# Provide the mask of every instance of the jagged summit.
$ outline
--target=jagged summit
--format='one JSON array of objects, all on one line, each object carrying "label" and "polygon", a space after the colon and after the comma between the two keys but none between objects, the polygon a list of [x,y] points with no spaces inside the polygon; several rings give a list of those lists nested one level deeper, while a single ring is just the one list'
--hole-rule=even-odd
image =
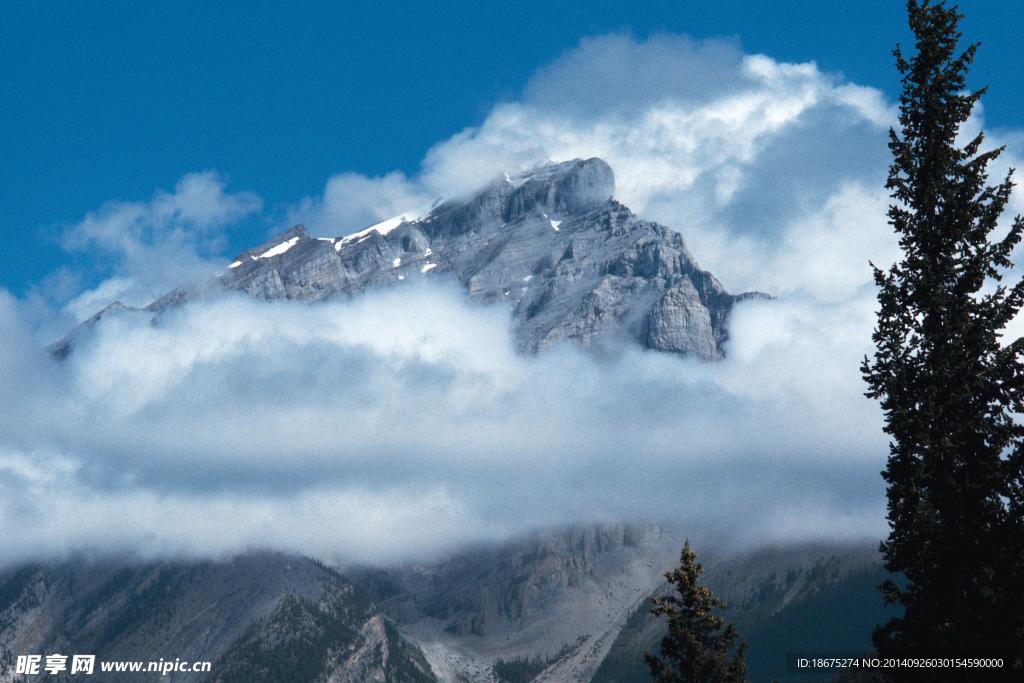
[{"label": "jagged summit", "polygon": [[557,218],[585,213],[599,207],[614,195],[614,175],[607,163],[598,158],[543,165],[514,177],[507,175],[491,183],[467,202],[444,202],[423,220],[425,233],[431,238],[448,238],[466,231],[498,223],[510,223],[533,212]]},{"label": "jagged summit", "polygon": [[[711,273],[700,269],[679,234],[659,224],[640,219],[614,198],[615,176],[607,162],[594,158],[546,164],[516,175],[497,178],[468,199],[441,201],[425,216],[400,215],[351,234],[332,238],[310,236],[301,224],[239,255],[214,283],[170,292],[145,308],[154,314],[189,300],[207,297],[224,290],[242,291],[261,299],[317,300],[356,295],[368,289],[420,277],[454,276],[477,302],[506,304],[513,311],[519,348],[533,353],[555,341],[570,339],[590,348],[631,340],[651,349],[695,355],[705,359],[720,359],[727,334],[726,319],[737,297],[728,293]],[[71,345],[67,339],[54,346],[66,354]]]}]

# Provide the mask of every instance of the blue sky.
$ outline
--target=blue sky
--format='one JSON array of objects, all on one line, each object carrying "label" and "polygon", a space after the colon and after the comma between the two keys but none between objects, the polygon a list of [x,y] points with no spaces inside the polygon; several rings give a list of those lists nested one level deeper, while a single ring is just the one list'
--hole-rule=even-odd
[{"label": "blue sky", "polygon": [[[214,169],[230,181],[230,188],[258,193],[270,214],[321,190],[327,177],[342,170],[378,175],[397,169],[413,175],[429,147],[467,127],[481,124],[495,103],[517,98],[532,75],[587,36],[626,31],[640,39],[660,31],[696,37],[736,36],[747,53],[762,52],[782,62],[816,61],[822,70],[843,73],[849,80],[894,94],[896,81],[888,51],[897,40],[907,41],[901,2],[873,0],[854,2],[645,2],[385,3],[25,2],[0,2],[0,61],[3,65],[0,111],[0,230],[6,246],[0,285],[20,294],[60,265],[74,266],[83,256],[64,253],[53,235],[111,199],[145,199],[191,171]],[[1018,68],[1024,56],[1017,33],[1022,21],[1020,4],[968,1],[960,3],[966,13],[965,33],[985,42],[974,72],[975,81],[988,83],[993,91],[985,100],[987,126],[1017,125],[1024,102]],[[263,236],[267,228],[263,217],[244,222],[233,232],[228,252]]]}]

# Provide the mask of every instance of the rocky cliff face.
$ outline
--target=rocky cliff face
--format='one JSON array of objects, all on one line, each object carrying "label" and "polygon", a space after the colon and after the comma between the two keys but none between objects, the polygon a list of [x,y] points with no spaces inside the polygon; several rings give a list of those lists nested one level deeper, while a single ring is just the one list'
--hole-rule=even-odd
[{"label": "rocky cliff face", "polygon": [[[334,238],[312,237],[300,225],[240,255],[217,281],[174,291],[146,307],[154,314],[192,299],[215,295],[219,291],[242,291],[261,299],[317,300],[356,295],[368,289],[423,278],[454,277],[476,302],[506,304],[513,314],[519,347],[533,353],[558,340],[571,340],[588,347],[601,347],[629,340],[651,349],[714,359],[722,357],[729,312],[739,297],[727,293],[715,277],[698,266],[679,234],[659,224],[640,219],[614,199],[614,174],[605,162],[597,158],[546,165],[515,177],[506,176],[491,183],[469,199],[443,202],[424,217],[399,216],[349,235]],[[55,353],[66,354],[75,334],[54,346]]]},{"label": "rocky cliff face", "polygon": [[435,672],[444,680],[495,681],[495,663],[529,661],[536,675],[549,668],[544,681],[588,680],[603,659],[629,615],[662,580],[662,572],[671,564],[681,544],[678,536],[657,525],[585,525],[538,533],[497,546],[471,548],[435,564],[362,572],[356,580],[423,651]]}]

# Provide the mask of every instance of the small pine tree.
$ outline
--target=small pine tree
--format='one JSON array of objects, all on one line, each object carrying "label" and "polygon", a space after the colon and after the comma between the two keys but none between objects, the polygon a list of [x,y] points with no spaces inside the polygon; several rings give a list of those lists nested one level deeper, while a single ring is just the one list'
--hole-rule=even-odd
[{"label": "small pine tree", "polygon": [[682,549],[679,566],[664,574],[668,582],[675,586],[678,596],[672,595],[652,598],[652,615],[668,617],[668,632],[661,642],[660,655],[645,653],[644,657],[651,670],[653,680],[662,683],[678,682],[695,683],[742,683],[746,681],[745,642],[734,647],[737,636],[735,628],[713,612],[726,606],[710,589],[698,583],[704,568],[696,561],[696,555],[687,541]]},{"label": "small pine tree", "polygon": [[887,214],[900,240],[902,259],[886,271],[875,269],[879,308],[874,357],[862,364],[870,398],[880,399],[891,443],[884,479],[887,483],[889,538],[880,545],[889,571],[902,577],[900,584],[888,580],[882,587],[887,602],[904,606],[904,614],[876,631],[874,639],[880,656],[1003,656],[1018,661],[1024,652],[1024,518],[1024,446],[1024,428],[1017,417],[1024,413],[1024,339],[1005,345],[1002,333],[1024,304],[1024,282],[1008,287],[1000,283],[1024,229],[1019,216],[1001,238],[993,239],[1013,186],[1009,174],[997,185],[988,185],[987,166],[1002,150],[981,151],[983,133],[960,144],[958,134],[985,90],[966,92],[966,77],[978,44],[959,51],[961,13],[941,2],[908,0],[909,25],[916,37],[916,53],[908,61],[898,47],[894,52],[903,87],[899,110],[900,132],[890,131],[891,164],[887,185],[894,201]]}]

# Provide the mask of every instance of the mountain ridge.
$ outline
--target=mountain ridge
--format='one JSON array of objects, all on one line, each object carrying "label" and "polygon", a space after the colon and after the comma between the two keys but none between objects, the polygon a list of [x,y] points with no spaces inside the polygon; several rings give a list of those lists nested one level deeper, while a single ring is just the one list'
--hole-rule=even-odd
[{"label": "mountain ridge", "polygon": [[[371,289],[423,277],[450,276],[458,280],[472,300],[486,304],[502,303],[511,309],[518,349],[531,354],[564,339],[598,350],[625,340],[651,349],[715,360],[724,356],[728,317],[737,300],[767,296],[758,292],[730,295],[713,274],[700,268],[678,231],[640,218],[613,197],[615,185],[613,170],[600,158],[546,164],[516,176],[496,179],[466,199],[441,201],[423,218],[403,214],[340,237],[314,237],[300,224],[238,255],[225,272],[211,281],[172,290],[141,309],[156,315],[190,301],[238,290],[258,299],[314,301],[355,296]],[[60,358],[69,353],[77,336],[97,324],[104,316],[134,310],[117,302],[90,318],[49,349]]]},{"label": "mountain ridge", "polygon": [[[666,590],[661,572],[673,566],[681,531],[650,523],[578,525],[467,548],[426,564],[379,567],[333,567],[300,555],[256,551],[218,560],[137,561],[112,558],[14,566],[0,569],[0,681],[14,683],[13,664],[17,654],[41,652],[91,652],[103,660],[182,659],[213,662],[210,674],[124,675],[126,679],[217,682],[448,681],[491,683],[512,680],[499,675],[498,664],[531,661],[541,666],[527,678],[537,681],[616,681],[649,680],[641,653],[656,648],[665,624],[649,614],[647,596]],[[710,547],[704,554],[708,584],[730,604],[728,616],[751,642],[752,681],[794,680],[786,670],[786,652],[816,650],[859,651],[885,610],[875,588],[884,571],[874,542],[846,544],[804,543],[723,554]]]}]

